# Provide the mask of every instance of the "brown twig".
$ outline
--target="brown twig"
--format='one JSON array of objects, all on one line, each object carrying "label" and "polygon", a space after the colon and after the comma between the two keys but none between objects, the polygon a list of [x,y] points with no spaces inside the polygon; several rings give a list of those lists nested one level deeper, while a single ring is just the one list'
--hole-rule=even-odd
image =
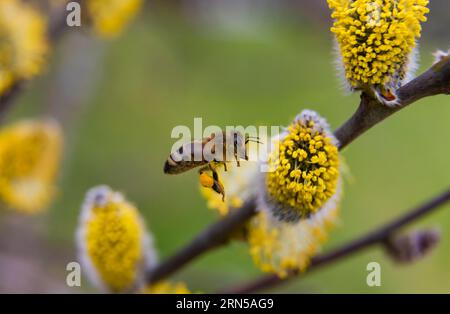
[{"label": "brown twig", "polygon": [[[342,149],[366,131],[394,113],[400,110],[424,97],[440,94],[446,94],[450,93],[450,58],[446,58],[435,64],[429,69],[421,75],[402,87],[397,92],[400,99],[400,104],[395,107],[388,107],[381,104],[375,99],[364,93],[361,96],[361,101],[357,110],[351,118],[335,131],[335,135],[340,143],[339,148]],[[148,282],[155,282],[173,273],[200,255],[211,249],[219,246],[224,243],[231,231],[244,223],[255,213],[254,204],[250,201],[244,207],[237,209],[233,213],[207,228],[207,229],[195,238],[186,246],[154,268],[148,271],[147,276]]]},{"label": "brown twig", "polygon": [[[171,257],[151,271],[148,272],[147,277],[147,282],[156,282],[168,276],[178,269],[204,252],[227,242],[229,235],[238,228],[241,224],[249,219],[254,213],[254,201],[252,200],[245,204],[238,210],[236,210],[231,213],[225,218],[208,227],[202,232],[192,241]],[[209,239],[215,239],[212,241]]]},{"label": "brown twig", "polygon": [[366,94],[362,93],[360,104],[357,110],[351,118],[335,131],[335,134],[340,143],[340,149],[342,149],[366,131],[383,120],[411,104],[425,97],[440,94],[446,94],[450,93],[450,58],[447,58],[434,65],[421,75],[399,89],[398,94],[400,100],[400,104],[394,107],[389,107],[380,105],[377,100]]},{"label": "brown twig", "polygon": [[14,83],[7,92],[0,96],[0,120],[2,120],[5,114],[9,109],[11,106],[13,102],[22,91],[25,82],[21,80]]},{"label": "brown twig", "polygon": [[306,273],[301,273],[293,271],[289,274],[287,278],[282,279],[275,275],[266,275],[252,282],[226,289],[220,293],[250,293],[265,289],[267,289],[288,281],[288,280],[300,275],[304,275],[323,266],[352,255],[376,244],[381,244],[401,228],[415,221],[425,215],[430,213],[437,208],[450,200],[450,187],[448,190],[429,201],[416,208],[412,209],[405,214],[390,223],[356,239],[330,252],[314,257]]}]

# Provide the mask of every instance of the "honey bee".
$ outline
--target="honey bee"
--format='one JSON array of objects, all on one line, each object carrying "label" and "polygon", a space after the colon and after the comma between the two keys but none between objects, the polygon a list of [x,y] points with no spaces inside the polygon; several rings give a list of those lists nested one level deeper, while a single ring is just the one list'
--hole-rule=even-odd
[{"label": "honey bee", "polygon": [[219,179],[217,168],[223,166],[226,172],[227,168],[226,163],[235,160],[239,168],[241,159],[248,160],[247,147],[247,142],[255,142],[260,143],[258,137],[243,136],[241,132],[234,130],[229,132],[223,131],[218,134],[213,133],[211,136],[184,144],[169,155],[164,165],[164,173],[169,174],[179,174],[190,170],[199,167],[200,181],[201,185],[212,189],[217,193],[222,195],[222,201],[225,197],[225,190]]}]

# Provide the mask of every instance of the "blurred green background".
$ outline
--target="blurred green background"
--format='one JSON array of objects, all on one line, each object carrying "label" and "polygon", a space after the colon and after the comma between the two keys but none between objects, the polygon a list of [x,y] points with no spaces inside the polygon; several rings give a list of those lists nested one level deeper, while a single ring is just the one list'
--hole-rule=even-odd
[{"label": "blurred green background", "polygon": [[[162,259],[181,247],[206,226],[217,219],[216,213],[207,208],[197,188],[196,172],[175,176],[164,176],[162,167],[175,140],[170,138],[171,129],[178,125],[193,126],[193,117],[203,117],[203,125],[286,125],[301,109],[309,108],[320,112],[335,129],[352,114],[358,103],[359,95],[346,95],[335,73],[327,7],[308,11],[284,9],[260,6],[256,9],[208,9],[186,10],[186,4],[175,2],[171,5],[149,5],[120,38],[99,44],[100,39],[91,39],[82,47],[71,44],[70,34],[59,46],[46,76],[35,80],[8,117],[11,122],[21,117],[50,112],[61,118],[67,135],[66,152],[58,197],[46,217],[28,223],[46,224],[45,232],[53,245],[69,253],[68,261],[74,258],[74,235],[81,203],[88,188],[104,183],[122,192],[137,205],[154,235]],[[330,235],[325,251],[369,231],[444,190],[449,185],[450,137],[450,98],[444,95],[424,99],[388,119],[368,132],[342,152],[351,171],[347,177],[340,225]],[[373,248],[278,288],[273,292],[382,293],[450,292],[450,204],[412,226],[436,226],[442,230],[442,242],[431,255],[413,265],[399,266],[388,259],[380,248]],[[191,290],[209,292],[257,277],[261,273],[252,263],[244,244],[235,243],[200,257],[173,277],[187,282]],[[66,109],[64,98],[52,99],[60,108],[48,104],[60,65],[71,61],[72,55],[98,56],[94,60],[96,78],[88,83],[90,91],[80,95],[83,103]],[[432,63],[432,50],[449,47],[449,20],[444,18],[439,28],[427,23],[420,47],[421,58],[419,74]],[[382,265],[382,286],[371,288],[366,285],[366,265],[373,260]],[[77,82],[92,79],[91,74],[78,73]],[[65,271],[65,263],[53,266]],[[441,0],[441,7],[449,4]],[[429,19],[435,15],[432,8]]]}]

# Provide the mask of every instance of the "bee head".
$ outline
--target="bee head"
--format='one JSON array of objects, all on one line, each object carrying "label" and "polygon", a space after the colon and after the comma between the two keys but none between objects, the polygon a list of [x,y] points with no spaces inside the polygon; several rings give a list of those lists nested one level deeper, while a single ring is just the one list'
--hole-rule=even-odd
[{"label": "bee head", "polygon": [[238,158],[248,160],[247,151],[247,146],[248,142],[255,142],[260,143],[258,137],[252,137],[247,134],[243,135],[244,134],[237,130],[231,130],[227,135],[227,141],[228,145],[226,145],[227,152],[231,153],[232,155]]}]

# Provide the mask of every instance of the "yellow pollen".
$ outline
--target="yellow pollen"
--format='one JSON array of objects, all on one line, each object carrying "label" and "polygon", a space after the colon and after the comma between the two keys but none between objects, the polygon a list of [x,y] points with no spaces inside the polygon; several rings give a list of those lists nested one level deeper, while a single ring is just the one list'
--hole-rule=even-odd
[{"label": "yellow pollen", "polygon": [[416,44],[416,39],[420,37],[421,29],[420,23],[426,21],[425,14],[429,12],[427,5],[429,0],[328,0],[328,5],[333,11],[331,16],[335,20],[331,30],[336,36],[345,70],[347,79],[352,87],[357,89],[365,86],[382,85],[389,83],[398,84],[404,79],[407,71],[406,67],[412,51]]},{"label": "yellow pollen", "polygon": [[124,28],[133,18],[137,14],[143,3],[143,0],[87,0],[87,10],[97,33],[104,37],[114,37],[120,34]]},{"label": "yellow pollen", "polygon": [[[314,125],[314,121],[303,121],[299,119],[288,127],[288,134],[279,142],[279,152],[278,156],[273,153],[269,161],[270,168],[275,170],[267,174],[266,184],[269,196],[277,202],[293,211],[298,218],[306,218],[317,211],[335,192],[339,175],[339,156],[338,149],[330,136],[326,134],[324,129]],[[273,213],[280,217],[286,213]]]},{"label": "yellow pollen", "polygon": [[199,178],[200,184],[204,187],[211,188],[214,184],[214,180],[211,176],[204,172],[202,173],[201,173]]},{"label": "yellow pollen", "polygon": [[183,282],[179,282],[173,283],[166,281],[161,281],[146,287],[143,292],[146,294],[190,294],[191,292],[187,287],[187,285]]},{"label": "yellow pollen", "polygon": [[95,197],[86,204],[83,211],[89,210],[81,215],[87,218],[82,222],[81,229],[80,246],[84,255],[88,258],[103,285],[110,292],[128,292],[137,285],[146,262],[153,262],[146,259],[149,250],[143,241],[146,232],[140,216],[138,210],[118,193],[106,189],[95,193]]}]

